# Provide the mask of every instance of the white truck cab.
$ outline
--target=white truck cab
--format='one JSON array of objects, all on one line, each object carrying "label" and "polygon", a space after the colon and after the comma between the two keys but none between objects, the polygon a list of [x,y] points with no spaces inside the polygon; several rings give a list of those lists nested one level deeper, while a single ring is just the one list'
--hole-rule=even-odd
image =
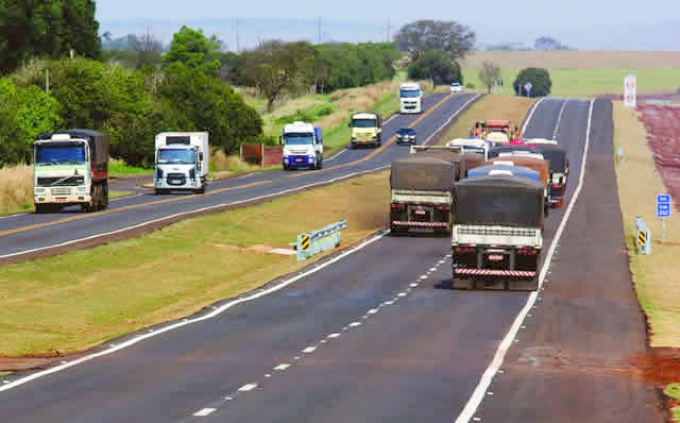
[{"label": "white truck cab", "polygon": [[205,192],[209,167],[208,159],[209,155],[209,141],[207,132],[165,132],[157,135],[155,139],[156,146],[155,155],[154,188],[156,194],[173,191],[184,191],[189,190],[201,194]]},{"label": "white truck cab", "polygon": [[424,94],[421,84],[414,82],[405,82],[400,85],[399,97],[400,101],[400,114],[418,114],[424,112],[423,100],[424,102]]},{"label": "white truck cab", "polygon": [[280,140],[283,145],[283,156],[282,158],[284,170],[302,168],[321,169],[323,166],[323,135],[322,128],[318,127],[306,122],[297,121],[284,126]]}]

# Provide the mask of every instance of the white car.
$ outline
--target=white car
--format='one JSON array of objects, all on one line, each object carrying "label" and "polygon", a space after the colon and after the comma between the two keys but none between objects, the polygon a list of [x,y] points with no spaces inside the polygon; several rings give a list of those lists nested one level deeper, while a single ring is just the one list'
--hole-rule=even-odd
[{"label": "white car", "polygon": [[462,85],[458,82],[452,82],[450,86],[450,91],[453,93],[457,93],[462,92]]}]

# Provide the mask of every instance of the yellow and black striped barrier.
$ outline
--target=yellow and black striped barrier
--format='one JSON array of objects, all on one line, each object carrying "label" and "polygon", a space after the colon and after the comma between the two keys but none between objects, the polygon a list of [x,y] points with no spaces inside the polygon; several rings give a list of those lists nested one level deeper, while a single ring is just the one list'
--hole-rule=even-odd
[{"label": "yellow and black striped barrier", "polygon": [[636,244],[639,250],[640,254],[647,255],[651,254],[651,245],[652,239],[651,232],[647,226],[643,218],[637,216],[635,219],[636,232],[637,230]]},{"label": "yellow and black striped barrier", "polygon": [[336,248],[340,242],[340,231],[346,228],[346,219],[327,226],[319,230],[303,233],[298,235],[296,244],[297,256],[299,262],[308,258],[323,251]]}]

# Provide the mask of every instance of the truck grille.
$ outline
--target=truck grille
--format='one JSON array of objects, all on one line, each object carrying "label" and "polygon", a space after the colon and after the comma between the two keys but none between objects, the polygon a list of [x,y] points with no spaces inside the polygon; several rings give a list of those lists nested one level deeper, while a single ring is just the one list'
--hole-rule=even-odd
[{"label": "truck grille", "polygon": [[55,182],[60,181],[56,186],[76,186],[84,184],[84,176],[80,175],[76,175],[65,179],[62,177],[37,177],[37,185],[43,187],[52,186]]},{"label": "truck grille", "polygon": [[186,177],[184,174],[174,173],[169,173],[167,176],[167,181],[168,185],[179,186],[184,185],[186,182]]},{"label": "truck grille", "polygon": [[51,192],[52,196],[67,196],[71,194],[71,188],[69,187],[53,187],[52,189],[51,187]]},{"label": "truck grille", "polygon": [[494,228],[474,227],[476,228],[466,227],[462,227],[457,230],[460,235],[494,236],[514,236],[531,237],[536,235],[536,231],[532,229],[514,228],[501,228],[503,229]]}]

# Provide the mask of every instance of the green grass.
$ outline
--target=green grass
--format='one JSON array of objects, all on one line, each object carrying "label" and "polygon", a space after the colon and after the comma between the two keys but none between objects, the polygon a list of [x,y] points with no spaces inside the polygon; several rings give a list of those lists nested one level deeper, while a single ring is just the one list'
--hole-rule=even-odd
[{"label": "green grass", "polygon": [[[680,383],[673,383],[666,386],[664,390],[664,394],[673,399],[680,401]],[[676,406],[671,409],[675,422],[680,422],[680,406]]]},{"label": "green grass", "polygon": [[5,371],[0,371],[0,377],[8,375],[12,373],[13,372]]},{"label": "green grass", "polygon": [[[661,92],[676,92],[680,85],[680,68],[638,69],[598,69],[584,68],[582,69],[548,69],[552,82],[551,97],[586,97],[611,93],[616,94],[623,94],[623,76],[631,74],[637,75],[637,94],[649,94]],[[503,69],[502,76],[504,83],[502,94],[514,94],[512,84],[520,70],[514,69]],[[473,69],[463,69],[464,84],[473,83],[477,91],[486,91],[478,75],[478,71]]]},{"label": "green grass", "polygon": [[153,173],[153,169],[147,169],[139,167],[131,166],[126,164],[121,160],[111,159],[108,166],[110,177],[117,177],[131,175],[144,175]]}]

